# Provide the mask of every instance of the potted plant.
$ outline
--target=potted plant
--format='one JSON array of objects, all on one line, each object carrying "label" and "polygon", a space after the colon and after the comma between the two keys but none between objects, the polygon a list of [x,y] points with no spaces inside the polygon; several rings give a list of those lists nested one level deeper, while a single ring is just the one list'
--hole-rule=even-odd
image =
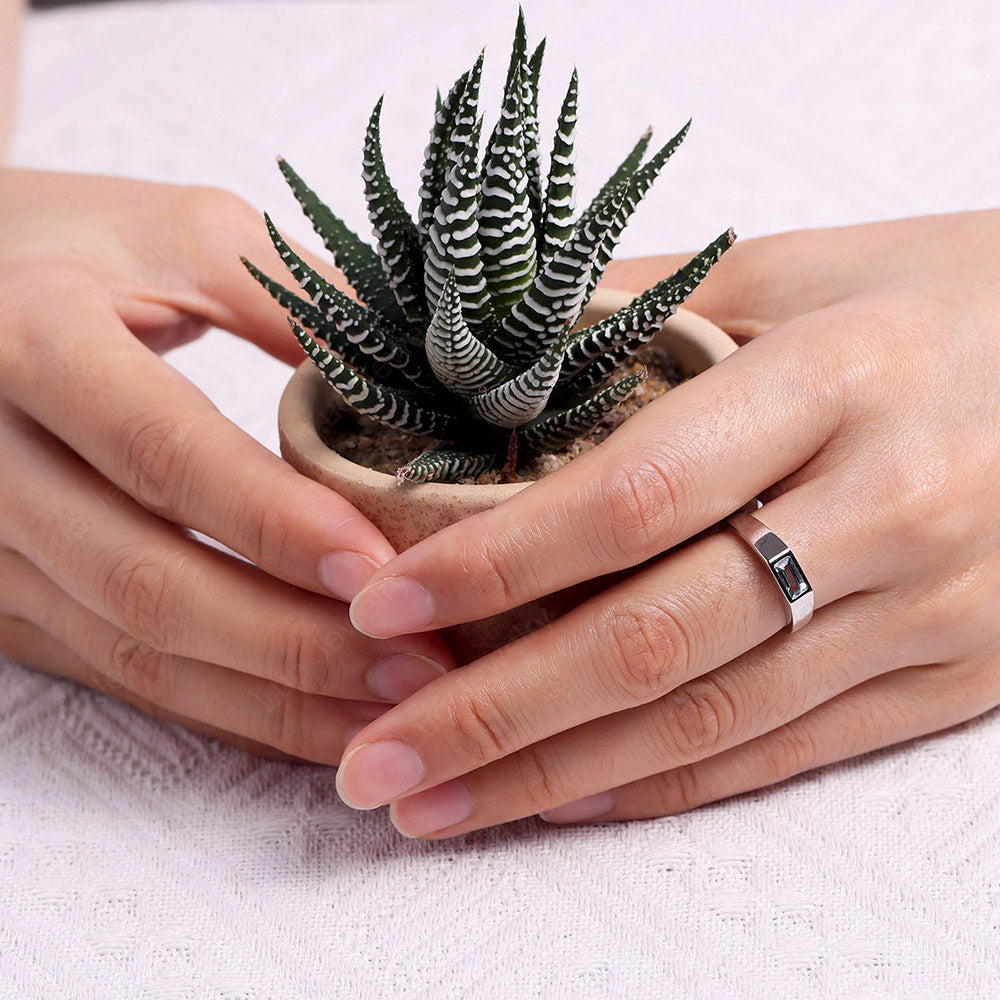
[{"label": "potted plant", "polygon": [[[538,137],[537,92],[544,42],[529,54],[522,12],[519,17],[498,120],[481,156],[479,100],[483,54],[438,103],[421,176],[419,215],[413,220],[388,178],[381,150],[379,100],[364,136],[363,176],[377,251],[347,228],[283,159],[278,163],[297,200],[361,300],[340,292],[296,254],[265,215],[271,241],[306,298],[294,293],[244,259],[246,268],[290,314],[289,324],[308,357],[293,376],[282,398],[278,417],[282,454],[295,468],[340,493],[375,523],[399,551],[449,523],[494,506],[526,486],[541,454],[558,453],[594,432],[645,382],[646,370],[634,357],[648,346],[668,352],[676,378],[694,376],[736,348],[718,327],[678,307],[735,239],[730,229],[681,269],[636,298],[596,288],[623,228],[691,123],[645,161],[652,132],[647,131],[582,213],[574,216],[574,152],[578,81],[574,71],[561,108],[544,185]],[[462,663],[552,619],[591,591],[581,586],[483,622],[457,627],[448,637]]]}]

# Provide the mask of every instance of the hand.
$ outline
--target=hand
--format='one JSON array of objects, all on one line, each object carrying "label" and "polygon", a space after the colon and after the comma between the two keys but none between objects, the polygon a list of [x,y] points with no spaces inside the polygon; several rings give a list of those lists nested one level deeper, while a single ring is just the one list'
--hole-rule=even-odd
[{"label": "hand", "polygon": [[[115,179],[0,170],[0,436],[0,650],[22,662],[117,695],[153,713],[260,751],[336,764],[352,732],[454,663],[443,643],[433,634],[382,641],[361,637],[349,624],[346,604],[376,567],[395,554],[383,536],[343,499],[297,473],[223,417],[203,394],[155,354],[198,336],[210,323],[227,329],[293,364],[301,357],[282,312],[241,268],[240,253],[281,273],[260,217],[236,196],[215,189],[158,185]],[[187,529],[202,531],[251,561],[241,560],[195,539]]]},{"label": "hand", "polygon": [[[337,779],[343,798],[361,809],[391,802],[394,823],[410,836],[444,837],[536,813],[560,822],[661,816],[775,782],[804,770],[956,724],[1000,704],[1000,484],[1000,299],[995,272],[1000,253],[1000,211],[777,236],[736,246],[691,300],[691,307],[750,339],[732,357],[645,407],[598,447],[497,508],[442,531],[384,565],[352,604],[352,619],[364,634],[384,637],[481,618],[583,580],[634,567],[633,572],[551,625],[433,683],[368,726],[349,745]],[[787,611],[775,582],[733,530],[693,538],[762,493],[766,504],[757,516],[790,545],[814,587],[817,611],[811,623],[793,635],[782,631]],[[639,289],[670,271],[682,257],[620,265],[608,280]]]}]

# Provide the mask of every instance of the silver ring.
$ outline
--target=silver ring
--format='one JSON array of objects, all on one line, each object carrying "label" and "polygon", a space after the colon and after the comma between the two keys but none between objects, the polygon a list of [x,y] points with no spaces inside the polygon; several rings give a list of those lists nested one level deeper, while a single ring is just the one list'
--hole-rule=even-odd
[{"label": "silver ring", "polygon": [[798,561],[786,544],[756,517],[748,513],[738,513],[727,519],[726,523],[749,545],[769,570],[785,602],[788,616],[787,632],[794,632],[803,627],[811,618],[814,607],[814,593]]}]

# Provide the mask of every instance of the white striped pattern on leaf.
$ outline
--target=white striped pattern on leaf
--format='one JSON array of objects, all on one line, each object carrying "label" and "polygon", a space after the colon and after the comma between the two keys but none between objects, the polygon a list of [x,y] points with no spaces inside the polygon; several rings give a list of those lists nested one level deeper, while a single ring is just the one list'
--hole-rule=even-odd
[{"label": "white striped pattern on leaf", "polygon": [[475,332],[490,330],[496,325],[484,274],[477,216],[479,202],[478,143],[478,126],[465,143],[461,158],[451,167],[442,200],[435,210],[434,220],[430,228],[425,261],[424,279],[428,305],[432,312],[436,310],[448,274],[453,271],[465,318]]},{"label": "white striped pattern on leaf", "polygon": [[405,318],[389,286],[378,253],[343,223],[302,179],[283,158],[278,158],[279,168],[304,213],[344,274],[363,302],[390,320],[404,322]]},{"label": "white striped pattern on leaf", "polygon": [[435,208],[439,202],[445,186],[448,167],[447,150],[454,125],[458,105],[471,75],[467,72],[459,77],[443,101],[438,97],[438,102],[428,144],[425,150],[423,167],[421,171],[420,204],[418,219],[418,228],[425,245],[428,230],[432,222]]},{"label": "white striped pattern on leaf", "polygon": [[406,483],[417,484],[427,482],[456,482],[464,478],[474,478],[499,466],[502,460],[498,453],[480,453],[468,452],[455,449],[432,449],[423,453],[396,471],[397,486]]},{"label": "white striped pattern on leaf", "polygon": [[578,94],[578,75],[574,69],[561,109],[555,132],[550,160],[550,168],[545,199],[544,217],[541,228],[543,235],[539,255],[543,264],[550,259],[555,249],[565,243],[572,234],[575,196],[575,135],[577,120]]},{"label": "white striped pattern on leaf", "polygon": [[481,203],[477,214],[485,278],[496,317],[501,320],[521,298],[533,279],[536,259],[535,228],[527,194],[528,177],[525,168],[524,136],[522,131],[521,66],[515,63],[500,118],[486,149]]},{"label": "white striped pattern on leaf", "polygon": [[516,364],[523,364],[534,358],[564,330],[573,327],[583,309],[583,300],[593,260],[609,227],[617,216],[622,196],[620,191],[581,229],[578,225],[569,240],[555,249],[552,256],[537,273],[531,287],[505,320],[496,339],[497,344],[510,355],[510,360]]},{"label": "white striped pattern on leaf", "polygon": [[469,405],[479,418],[498,427],[515,428],[533,419],[543,411],[558,380],[566,339],[565,335],[555,343],[526,371],[488,391],[470,398]]},{"label": "white striped pattern on leaf", "polygon": [[321,276],[293,251],[274,225],[269,216],[265,213],[265,220],[271,241],[289,272],[320,313],[321,324],[312,324],[317,330],[321,327],[327,340],[336,337],[331,346],[339,350],[344,342],[361,352],[400,370],[415,387],[430,388],[432,384],[421,360],[406,342],[405,333],[362,304],[353,300]]},{"label": "white striped pattern on leaf", "polygon": [[535,451],[558,451],[583,434],[587,432],[622,402],[630,397],[647,376],[647,371],[643,368],[574,406],[548,414],[544,414],[518,432],[525,446]]},{"label": "white striped pattern on leaf", "polygon": [[436,377],[446,388],[461,395],[466,396],[487,390],[512,377],[516,372],[493,354],[470,330],[463,316],[462,305],[455,282],[454,274],[450,273],[447,279],[436,311],[426,333],[425,344],[427,358]]},{"label": "white striped pattern on leaf", "polygon": [[385,166],[380,137],[380,117],[383,101],[380,97],[371,115],[365,136],[362,173],[371,221],[379,253],[390,287],[401,310],[410,324],[420,327],[426,324],[428,318],[423,286],[423,257],[420,238],[416,227],[389,178]]},{"label": "white striped pattern on leaf", "polygon": [[735,240],[735,235],[731,229],[717,238],[676,272],[645,291],[625,307],[606,319],[573,335],[567,347],[560,381],[566,381],[600,355],[610,354],[617,365],[626,359],[621,352],[623,348],[630,347],[629,353],[651,340],[664,321],[675,312],[707,275],[710,269]]},{"label": "white striped pattern on leaf", "polygon": [[623,230],[667,161],[680,145],[689,131],[691,124],[690,119],[676,135],[671,138],[649,161],[636,170],[626,187],[626,194],[619,210],[618,216],[608,230],[596,256],[584,298],[584,305],[588,301],[601,278],[619,243]]},{"label": "white striped pattern on leaf", "polygon": [[297,323],[289,318],[290,326],[300,344],[326,380],[350,406],[360,413],[388,426],[415,434],[422,434],[445,439],[452,437],[460,427],[456,416],[436,411],[414,398],[411,394],[374,383],[324,348]]}]

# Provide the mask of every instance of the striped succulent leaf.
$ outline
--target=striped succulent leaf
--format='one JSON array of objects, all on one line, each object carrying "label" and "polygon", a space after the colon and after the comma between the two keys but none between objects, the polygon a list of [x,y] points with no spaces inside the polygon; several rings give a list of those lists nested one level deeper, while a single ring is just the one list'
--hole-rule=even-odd
[{"label": "striped succulent leaf", "polygon": [[422,357],[410,347],[402,330],[362,304],[353,300],[325,279],[294,252],[275,227],[269,216],[265,212],[265,220],[270,238],[282,261],[319,313],[320,323],[309,323],[305,316],[299,316],[309,325],[322,330],[325,337],[339,349],[350,348],[398,369],[414,387],[429,389],[433,385]]},{"label": "striped succulent leaf", "polygon": [[575,137],[578,102],[578,75],[574,69],[562,106],[556,128],[550,160],[550,170],[545,198],[541,231],[543,236],[539,250],[539,257],[543,265],[549,261],[557,248],[565,244],[573,232],[573,215],[575,199]]},{"label": "striped succulent leaf", "polygon": [[381,147],[380,120],[383,101],[380,97],[371,115],[365,138],[363,158],[363,178],[370,217],[379,254],[393,294],[408,323],[415,325],[424,324],[429,320],[423,284],[423,255],[420,236],[415,224],[404,207],[395,188],[389,180]]},{"label": "striped succulent leaf", "polygon": [[651,133],[644,134],[579,216],[574,219],[578,77],[574,70],[560,109],[545,174],[539,151],[538,88],[545,41],[529,53],[524,16],[520,11],[498,117],[480,162],[482,53],[443,98],[437,94],[434,119],[420,172],[420,205],[414,222],[386,173],[381,137],[381,99],[370,117],[364,143],[363,179],[377,250],[360,241],[283,160],[280,167],[298,201],[362,300],[359,304],[333,286],[294,252],[267,217],[272,242],[305,298],[289,290],[244,260],[247,270],[290,313],[294,335],[330,385],[357,411],[391,427],[435,438],[441,443],[398,469],[397,483],[449,481],[501,467],[508,476],[519,457],[562,447],[601,420],[643,381],[643,370],[607,386],[608,379],[694,288],[733,239],[728,232],[685,266],[613,316],[585,330],[571,334],[628,221],[667,159],[682,141],[688,126],[645,162]]},{"label": "striped succulent leaf", "polygon": [[456,286],[454,273],[450,273],[447,279],[436,311],[427,331],[425,345],[427,358],[436,377],[444,387],[464,397],[491,389],[514,376],[516,371],[499,359],[470,330],[464,319],[461,300]]},{"label": "striped succulent leaf", "polygon": [[584,300],[585,304],[603,275],[607,265],[611,260],[620,240],[623,230],[667,161],[686,136],[691,124],[690,119],[677,134],[673,137],[646,163],[637,169],[625,187],[625,195],[617,218],[609,228],[599,249],[591,272]]},{"label": "striped succulent leaf", "polygon": [[606,416],[631,396],[647,377],[647,371],[643,368],[589,398],[571,407],[542,415],[522,428],[520,434],[523,445],[536,452],[558,451],[589,431]]},{"label": "striped succulent leaf", "polygon": [[293,194],[318,235],[363,302],[387,318],[396,321],[405,320],[392,292],[377,252],[364,242],[331,211],[283,158],[278,157],[278,165]]},{"label": "striped succulent leaf", "polygon": [[522,125],[521,69],[516,64],[501,114],[486,151],[483,174],[482,200],[477,213],[485,279],[497,318],[502,319],[523,296],[533,280],[536,261],[535,227],[527,192],[528,179],[525,162],[525,140]]},{"label": "striped succulent leaf", "polygon": [[323,347],[291,318],[289,323],[296,338],[328,383],[358,412],[388,426],[414,433],[447,439],[455,435],[460,427],[456,415],[441,412],[429,406],[412,394],[373,383]]},{"label": "striped succulent leaf", "polygon": [[612,354],[612,370],[640,346],[649,341],[667,318],[673,314],[708,274],[710,269],[733,243],[735,236],[732,230],[727,230],[684,266],[643,293],[627,306],[606,319],[589,327],[573,336],[567,346],[561,378],[564,383],[600,355]]},{"label": "striped succulent leaf", "polygon": [[484,422],[497,427],[516,428],[533,419],[545,409],[550,396],[558,381],[566,340],[566,335],[556,342],[529,368],[513,378],[485,392],[471,397],[468,401],[473,412]]},{"label": "striped succulent leaf", "polygon": [[504,321],[496,339],[499,346],[508,352],[514,363],[524,363],[539,354],[564,330],[573,326],[581,314],[591,267],[608,229],[616,220],[625,193],[623,189],[581,228],[577,227],[569,240],[554,250],[552,257],[542,267],[528,291]]},{"label": "striped succulent leaf", "polygon": [[424,165],[421,171],[420,204],[418,216],[418,228],[425,245],[427,233],[445,186],[449,165],[448,152],[451,146],[451,138],[459,105],[469,80],[469,72],[460,75],[443,102],[438,92],[434,122],[424,156]]},{"label": "striped succulent leaf", "polygon": [[425,284],[428,306],[436,311],[443,287],[449,273],[453,272],[466,320],[475,331],[490,331],[497,324],[485,278],[477,215],[480,195],[479,173],[477,168],[478,152],[478,126],[465,146],[461,158],[450,168],[447,184],[428,234],[428,242],[425,258]]},{"label": "striped succulent leaf", "polygon": [[469,452],[453,449],[430,449],[395,471],[397,486],[406,483],[415,484],[434,481],[454,482],[464,479],[474,479],[496,468],[502,457],[498,452]]},{"label": "striped succulent leaf", "polygon": [[545,50],[544,38],[533,52],[528,62],[528,71],[523,80],[523,96],[525,143],[525,157],[528,176],[528,193],[533,215],[539,221],[542,216],[543,201],[542,172],[539,145],[538,92],[540,74]]}]

